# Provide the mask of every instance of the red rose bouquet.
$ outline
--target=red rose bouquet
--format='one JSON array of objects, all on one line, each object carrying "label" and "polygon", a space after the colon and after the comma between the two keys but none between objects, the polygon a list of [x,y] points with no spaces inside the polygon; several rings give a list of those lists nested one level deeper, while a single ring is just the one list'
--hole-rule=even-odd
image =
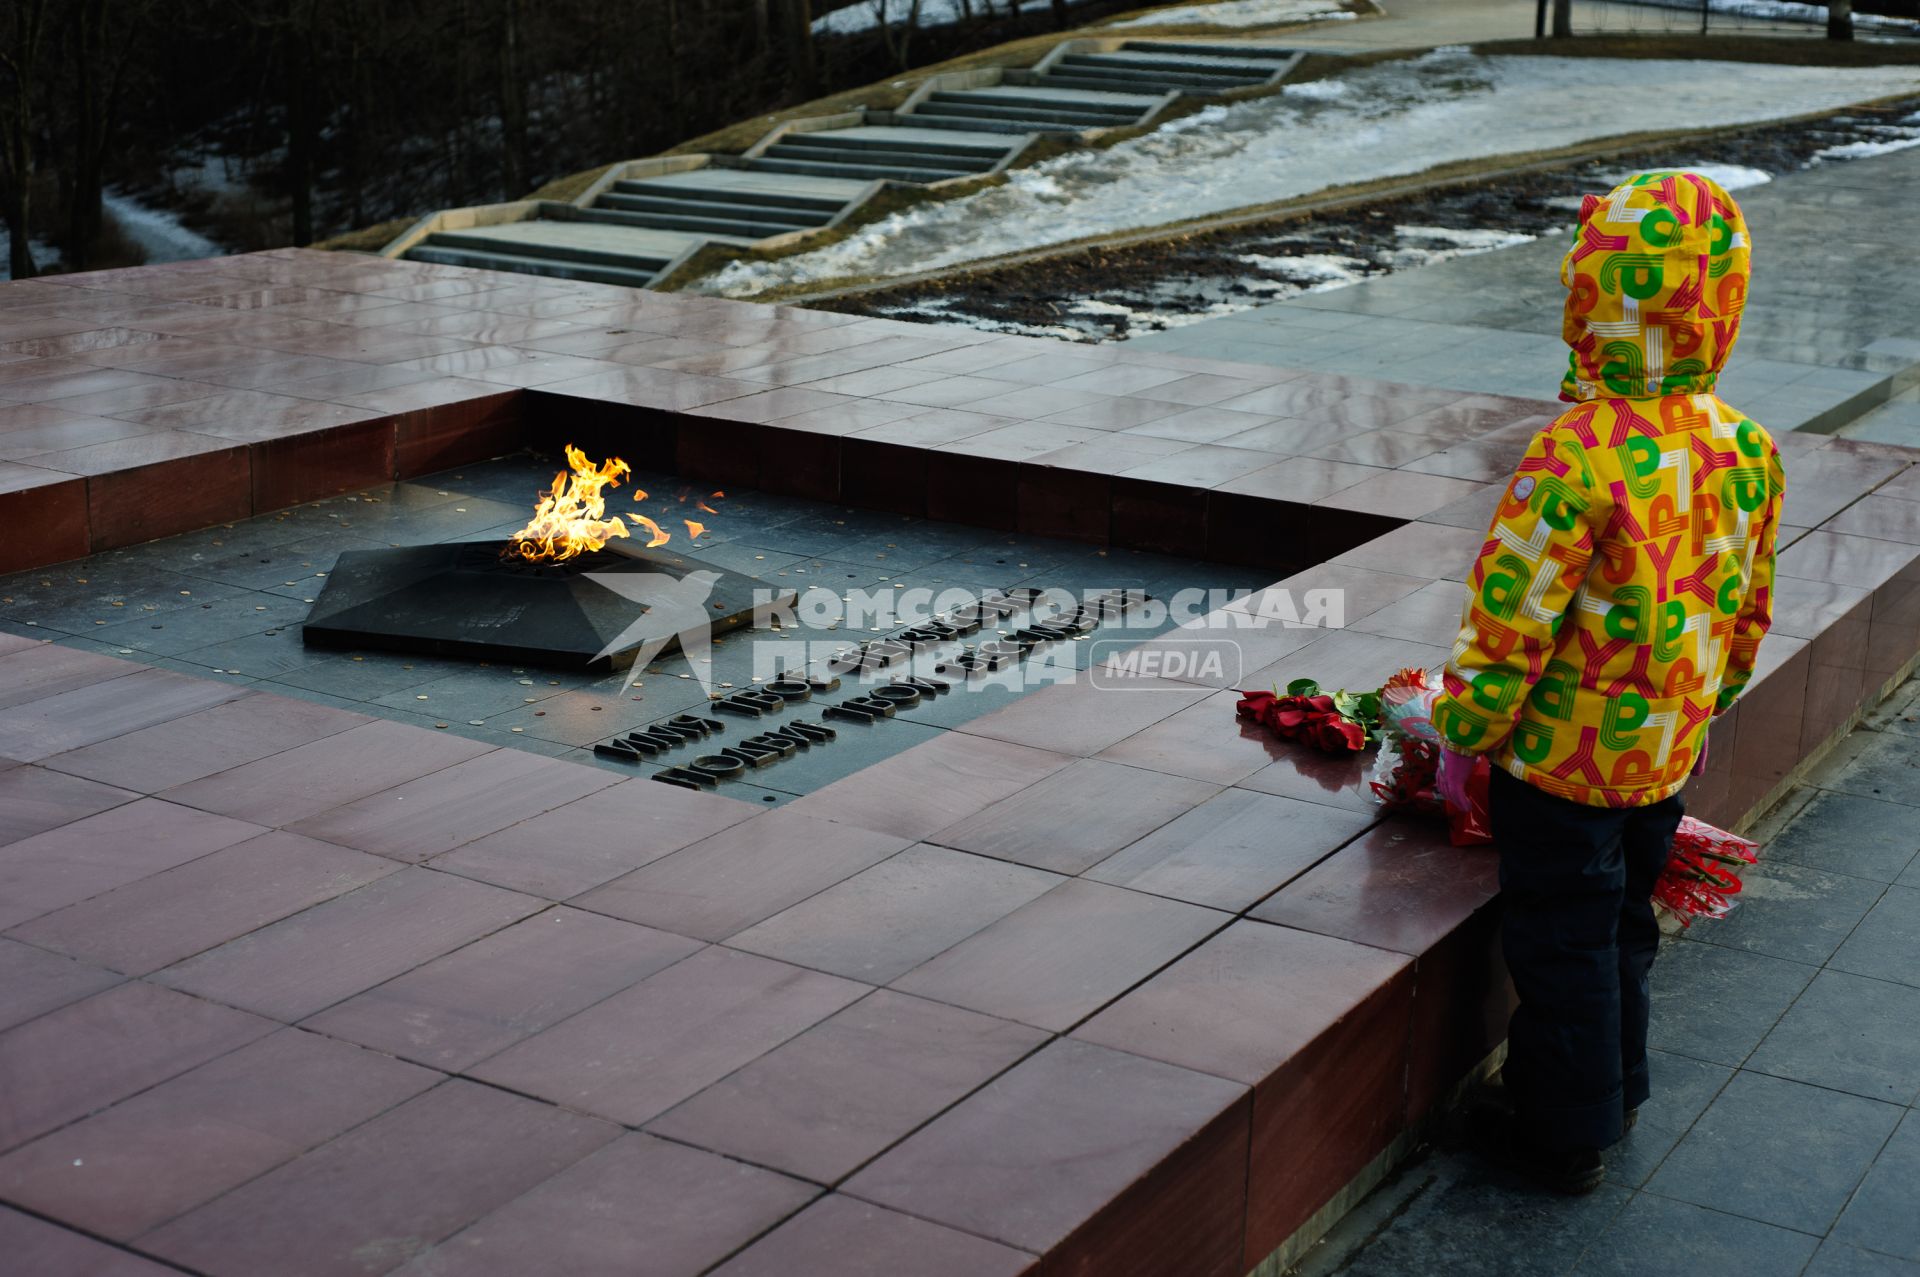
[{"label": "red rose bouquet", "polygon": [[[1444,815],[1455,846],[1491,843],[1488,813],[1489,761],[1477,757],[1467,782],[1467,808],[1455,808],[1442,799],[1437,786],[1442,747],[1430,715],[1441,688],[1427,670],[1411,668],[1398,671],[1377,692],[1324,694],[1312,680],[1295,680],[1283,696],[1275,692],[1243,692],[1237,709],[1241,717],[1260,722],[1280,736],[1329,753],[1355,753],[1376,742],[1380,746],[1368,777],[1371,791],[1386,811]],[[1668,864],[1656,884],[1652,898],[1678,916],[1684,927],[1698,917],[1720,918],[1733,909],[1745,866],[1757,862],[1759,845],[1689,817],[1682,819]]]}]

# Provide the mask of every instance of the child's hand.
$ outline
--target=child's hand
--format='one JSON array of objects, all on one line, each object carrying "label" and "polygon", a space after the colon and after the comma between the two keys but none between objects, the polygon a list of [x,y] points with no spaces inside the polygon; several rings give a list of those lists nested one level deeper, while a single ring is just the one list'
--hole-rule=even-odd
[{"label": "child's hand", "polygon": [[1467,789],[1468,778],[1472,772],[1476,761],[1474,757],[1451,749],[1443,749],[1436,781],[1436,788],[1448,808],[1453,811],[1466,811],[1470,805]]}]

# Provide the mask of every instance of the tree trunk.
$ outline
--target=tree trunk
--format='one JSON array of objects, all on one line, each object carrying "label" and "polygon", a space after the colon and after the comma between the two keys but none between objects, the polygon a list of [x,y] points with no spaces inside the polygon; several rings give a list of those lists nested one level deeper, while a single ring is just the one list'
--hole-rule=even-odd
[{"label": "tree trunk", "polygon": [[0,182],[4,182],[4,213],[8,224],[10,278],[30,278],[38,272],[31,253],[31,185],[34,175],[36,121],[34,103],[47,8],[45,0],[11,0],[12,23],[5,44],[0,46],[0,70],[8,83],[0,86]]},{"label": "tree trunk", "polygon": [[1828,11],[1827,33],[1829,40],[1844,41],[1851,41],[1854,37],[1851,0],[1829,0],[1827,7]]},{"label": "tree trunk", "polygon": [[503,26],[499,49],[500,97],[502,126],[504,198],[518,199],[529,190],[528,112],[522,62],[522,0],[503,0]]},{"label": "tree trunk", "polygon": [[1552,15],[1552,36],[1556,38],[1567,38],[1573,35],[1571,20],[1572,0],[1553,0]]},{"label": "tree trunk", "polygon": [[296,28],[288,30],[286,42],[286,99],[288,142],[287,176],[291,203],[291,238],[296,247],[310,244],[314,238],[313,195],[314,153],[317,139],[314,115],[313,68],[307,33]]},{"label": "tree trunk", "polygon": [[1052,0],[1051,9],[1056,30],[1066,30],[1071,25],[1070,21],[1068,0]]}]

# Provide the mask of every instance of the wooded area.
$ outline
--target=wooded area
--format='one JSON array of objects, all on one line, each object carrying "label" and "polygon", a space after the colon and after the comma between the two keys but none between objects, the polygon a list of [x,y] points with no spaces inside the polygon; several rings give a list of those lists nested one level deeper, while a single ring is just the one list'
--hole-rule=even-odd
[{"label": "wooded area", "polygon": [[[654,152],[726,123],[995,43],[1065,22],[1065,0],[1022,14],[1014,0],[967,0],[956,23],[910,32],[896,20],[855,36],[814,36],[811,24],[833,0],[163,0],[6,0],[0,22],[0,199],[14,278],[34,274],[30,240],[52,244],[68,269],[115,264],[123,251],[102,221],[103,186],[162,192],[202,230],[236,249],[305,243],[346,229],[442,207],[518,198],[551,177]],[[175,169],[192,169],[219,176],[192,190],[167,190]],[[889,13],[916,15],[918,0],[893,0]],[[1075,12],[1132,7],[1115,1]]]}]

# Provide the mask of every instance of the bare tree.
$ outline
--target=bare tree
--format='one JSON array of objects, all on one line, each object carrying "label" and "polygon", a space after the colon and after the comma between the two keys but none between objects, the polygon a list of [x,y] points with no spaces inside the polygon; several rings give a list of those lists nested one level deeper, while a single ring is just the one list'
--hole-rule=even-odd
[{"label": "bare tree", "polygon": [[1556,38],[1572,37],[1572,0],[1552,0],[1552,35]]},{"label": "bare tree", "polygon": [[6,83],[0,86],[0,181],[4,181],[4,215],[8,223],[10,271],[13,279],[29,278],[36,273],[30,246],[31,185],[35,172],[37,120],[35,109],[48,16],[47,0],[11,0],[12,21],[0,46],[0,71],[5,73]]},{"label": "bare tree", "polygon": [[110,0],[70,0],[66,15],[66,47],[71,78],[70,147],[62,180],[68,222],[64,254],[72,265],[83,268],[89,265],[102,227],[102,199],[106,153],[111,142],[134,49],[151,5],[147,3],[114,3]]},{"label": "bare tree", "polygon": [[1851,41],[1854,37],[1852,9],[1851,0],[1829,0],[1827,7],[1828,12],[1827,35],[1830,40]]}]

